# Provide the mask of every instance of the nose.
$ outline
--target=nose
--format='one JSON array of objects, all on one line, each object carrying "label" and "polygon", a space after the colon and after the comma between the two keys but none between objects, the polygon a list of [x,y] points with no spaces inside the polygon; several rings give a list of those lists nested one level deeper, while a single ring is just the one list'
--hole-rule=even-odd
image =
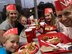
[{"label": "nose", "polygon": [[13,16],[16,16],[16,14],[13,14]]},{"label": "nose", "polygon": [[13,46],[16,50],[17,49],[19,48],[19,45],[16,43],[14,43]]},{"label": "nose", "polygon": [[14,43],[14,46],[17,46],[17,43]]}]

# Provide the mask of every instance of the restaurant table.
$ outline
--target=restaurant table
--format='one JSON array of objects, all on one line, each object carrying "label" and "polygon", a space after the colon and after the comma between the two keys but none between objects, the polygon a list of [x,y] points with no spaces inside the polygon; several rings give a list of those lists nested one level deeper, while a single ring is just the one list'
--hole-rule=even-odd
[{"label": "restaurant table", "polygon": [[[48,46],[50,45],[46,42],[43,42],[41,41],[42,37],[47,36],[51,37],[52,36],[57,36],[63,41],[61,42],[65,44],[71,42],[72,42],[72,39],[71,39],[67,36],[63,34],[58,32],[59,33],[54,33],[46,34],[42,34],[38,36],[38,39],[40,47],[44,45],[44,46]],[[65,50],[56,50],[58,51],[47,52],[43,52],[41,51],[42,54],[61,54],[65,53],[66,54],[68,51],[68,53],[72,52],[72,51],[67,50],[69,51]]]},{"label": "restaurant table", "polygon": [[[42,54],[40,53],[45,54],[60,54],[55,52],[46,53],[40,52],[40,47],[43,45],[47,45],[47,44],[40,41],[41,39],[44,35],[48,35],[52,36],[53,35],[57,35],[61,38],[63,38],[61,39],[65,41],[62,43],[72,42],[72,40],[67,37],[63,34],[61,33],[57,33],[45,34],[41,34],[37,32],[36,33],[36,38],[39,40],[34,39],[36,40],[33,39],[34,42],[36,42],[36,44],[40,45],[39,50],[34,54]],[[18,37],[20,37],[20,41],[21,45],[24,44],[28,43],[27,40],[27,39],[24,33],[24,29],[21,33],[22,34]],[[48,33],[49,33],[49,32],[48,31]],[[62,52],[62,51],[61,50],[61,52]]]}]

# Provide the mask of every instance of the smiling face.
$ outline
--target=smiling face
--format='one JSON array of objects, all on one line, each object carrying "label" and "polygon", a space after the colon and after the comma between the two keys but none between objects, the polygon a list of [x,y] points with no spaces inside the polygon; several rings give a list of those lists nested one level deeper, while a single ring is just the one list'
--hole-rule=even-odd
[{"label": "smiling face", "polygon": [[8,34],[6,38],[5,36],[6,42],[5,40],[4,47],[5,47],[7,51],[12,52],[14,52],[19,46],[19,37],[17,35],[13,34],[9,34],[9,36]]},{"label": "smiling face", "polygon": [[20,21],[22,25],[23,25],[27,24],[27,20],[26,17],[22,17]]},{"label": "smiling face", "polygon": [[46,15],[45,13],[45,19],[47,22],[51,21],[52,18],[51,13],[47,13]]},{"label": "smiling face", "polygon": [[16,21],[18,16],[18,15],[17,11],[9,11],[8,18],[12,21]]}]

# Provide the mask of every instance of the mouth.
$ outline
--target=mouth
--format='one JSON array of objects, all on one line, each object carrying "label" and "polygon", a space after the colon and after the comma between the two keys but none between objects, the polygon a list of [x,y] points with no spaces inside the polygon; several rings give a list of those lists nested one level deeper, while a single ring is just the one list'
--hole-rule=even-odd
[{"label": "mouth", "polygon": [[52,19],[47,19],[45,20],[50,21]]},{"label": "mouth", "polygon": [[16,17],[12,17],[12,20],[16,20],[18,18]]},{"label": "mouth", "polygon": [[13,49],[17,49],[19,47],[10,47]]}]

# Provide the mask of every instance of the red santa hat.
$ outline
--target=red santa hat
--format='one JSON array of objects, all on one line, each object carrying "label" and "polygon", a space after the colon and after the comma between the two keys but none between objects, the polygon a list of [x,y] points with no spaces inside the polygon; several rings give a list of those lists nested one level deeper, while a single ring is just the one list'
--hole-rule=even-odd
[{"label": "red santa hat", "polygon": [[53,12],[52,8],[45,8],[44,12],[45,14],[49,13],[53,13]]},{"label": "red santa hat", "polygon": [[16,10],[16,6],[14,4],[10,4],[6,7],[6,11],[15,11]]},{"label": "red santa hat", "polygon": [[17,28],[13,28],[8,30],[2,35],[4,36],[8,34],[18,34],[18,29]]}]

